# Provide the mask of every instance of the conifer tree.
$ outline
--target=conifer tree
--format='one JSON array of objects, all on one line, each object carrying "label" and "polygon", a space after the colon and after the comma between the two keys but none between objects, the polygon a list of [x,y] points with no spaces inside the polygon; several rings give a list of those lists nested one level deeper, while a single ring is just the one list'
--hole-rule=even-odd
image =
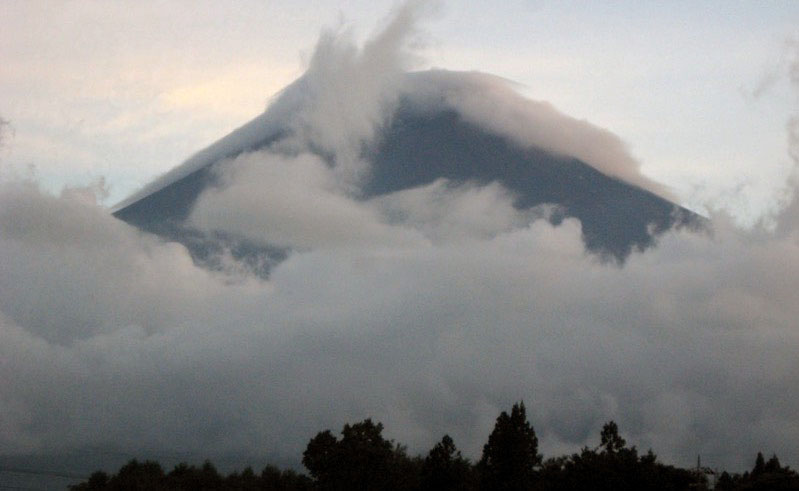
[{"label": "conifer tree", "polygon": [[538,452],[538,441],[534,429],[527,420],[524,403],[520,402],[512,407],[510,415],[503,411],[497,419],[495,426],[484,447],[479,467],[481,474],[481,484],[483,489],[498,490],[520,490],[527,489],[535,482],[536,468],[542,463],[542,457]]}]

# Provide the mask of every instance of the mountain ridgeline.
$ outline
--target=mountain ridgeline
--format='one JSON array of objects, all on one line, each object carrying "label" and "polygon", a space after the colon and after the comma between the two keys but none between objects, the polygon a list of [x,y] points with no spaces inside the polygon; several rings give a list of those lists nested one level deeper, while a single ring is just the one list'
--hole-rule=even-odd
[{"label": "mountain ridgeline", "polygon": [[[463,118],[456,110],[448,108],[420,111],[413,104],[401,103],[373,145],[363,154],[371,166],[361,184],[357,199],[365,200],[426,185],[442,178],[455,185],[463,183],[482,185],[497,182],[513,194],[515,209],[526,210],[539,205],[555,205],[549,219],[555,226],[570,216],[580,220],[585,248],[600,257],[622,263],[633,251],[642,251],[654,245],[657,236],[674,227],[687,226],[700,229],[704,222],[703,218],[649,191],[602,173],[594,167],[576,158],[558,155],[540,148],[524,147],[507,137],[485,129]],[[272,266],[286,257],[287,249],[222,232],[201,231],[187,223],[192,207],[205,189],[221,185],[216,166],[245,152],[272,148],[291,132],[286,129],[273,131],[243,147],[228,149],[216,159],[152,192],[124,205],[113,213],[116,217],[143,230],[186,245],[196,262],[213,268],[221,250],[227,250],[236,258],[249,263],[265,277]]]}]

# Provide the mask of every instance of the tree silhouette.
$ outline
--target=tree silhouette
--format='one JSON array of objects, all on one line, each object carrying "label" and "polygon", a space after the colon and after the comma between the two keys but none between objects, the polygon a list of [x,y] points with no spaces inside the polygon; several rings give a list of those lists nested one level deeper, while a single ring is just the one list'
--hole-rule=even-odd
[{"label": "tree silhouette", "polygon": [[102,471],[97,471],[92,473],[87,481],[69,487],[69,489],[73,491],[99,491],[108,489],[108,484],[109,478],[108,474]]},{"label": "tree silhouette", "polygon": [[755,465],[751,473],[751,476],[754,477],[758,476],[765,471],[765,461],[762,452],[758,452],[757,455]]},{"label": "tree silhouette", "polygon": [[462,457],[461,452],[457,450],[451,437],[445,435],[440,442],[436,444],[425,459],[422,467],[421,480],[421,490],[463,490],[472,488],[471,477],[471,466],[467,459]]},{"label": "tree silhouette", "polygon": [[146,489],[156,490],[167,489],[164,479],[165,477],[164,472],[159,463],[154,461],[146,461],[141,463],[134,459],[121,468],[116,475],[111,478],[108,483],[108,488],[121,491],[136,491]]},{"label": "tree silhouette", "polygon": [[633,447],[626,447],[626,441],[619,434],[618,426],[611,420],[604,425],[600,434],[600,445],[595,448],[584,447],[580,452],[567,457],[560,457],[547,460],[543,467],[537,489],[546,490],[560,490],[565,489],[606,491],[635,490],[667,490],[704,489],[704,476],[698,476],[691,471],[676,468],[658,463],[657,458],[651,450],[639,457],[637,449]]},{"label": "tree silhouette", "polygon": [[263,490],[278,491],[311,490],[312,486],[311,480],[307,476],[299,474],[292,470],[281,470],[277,467],[273,465],[267,465],[263,470],[260,476],[259,485],[257,489]]},{"label": "tree silhouette", "polygon": [[525,404],[521,402],[513,405],[510,415],[503,411],[497,419],[493,430],[483,449],[482,457],[479,463],[479,468],[481,475],[481,485],[482,489],[499,490],[520,490],[527,489],[535,482],[536,468],[542,461],[542,457],[538,452],[538,440],[533,428],[527,420]]},{"label": "tree silhouette", "polygon": [[382,437],[383,424],[374,424],[370,418],[362,422],[344,426],[341,440],[336,439],[329,430],[318,433],[308,444],[303,456],[303,463],[320,489],[331,490],[345,490],[399,489],[416,485],[407,480],[407,473],[401,470],[414,465],[407,456],[403,447],[397,446]]},{"label": "tree silhouette", "polygon": [[313,438],[309,442],[303,454],[302,464],[308,469],[310,474],[317,482],[322,483],[332,482],[336,469],[341,465],[337,462],[338,456],[337,446],[339,442],[328,429],[319,433]]},{"label": "tree silhouette", "polygon": [[799,475],[787,466],[783,467],[780,463],[776,455],[774,455],[766,462],[761,452],[758,452],[752,472],[746,472],[741,476],[737,474],[730,479],[724,482],[725,489],[758,490],[799,490]]},{"label": "tree silhouette", "polygon": [[626,445],[626,441],[619,435],[617,424],[611,420],[603,426],[600,436],[601,440],[600,446],[603,450],[603,452],[611,455],[619,453]]},{"label": "tree silhouette", "polygon": [[[524,403],[514,404],[510,414],[501,412],[483,450],[483,455],[477,466],[472,466],[457,449],[452,439],[447,434],[429,452],[425,458],[407,456],[406,448],[382,437],[383,425],[368,419],[352,425],[344,425],[339,439],[328,430],[322,431],[309,441],[302,460],[313,478],[269,465],[258,476],[250,467],[223,477],[209,460],[199,467],[181,463],[166,475],[158,462],[131,460],[112,476],[98,470],[84,482],[69,486],[74,491],[181,490],[261,490],[284,491],[333,490],[548,490],[655,490],[670,491],[708,488],[706,475],[696,469],[683,469],[660,463],[651,449],[640,457],[635,446],[628,446],[614,420],[602,426],[599,446],[583,448],[579,453],[542,460],[534,430],[527,420]],[[721,473],[715,484],[715,490],[799,490],[799,475],[773,455],[767,461],[759,451],[752,470],[741,474]]]}]

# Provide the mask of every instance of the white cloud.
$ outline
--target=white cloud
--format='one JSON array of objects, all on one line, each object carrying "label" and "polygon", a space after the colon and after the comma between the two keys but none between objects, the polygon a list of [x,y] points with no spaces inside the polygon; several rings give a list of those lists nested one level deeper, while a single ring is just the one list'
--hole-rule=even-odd
[{"label": "white cloud", "polygon": [[302,143],[334,157],[337,170],[347,182],[356,182],[366,166],[360,160],[360,154],[365,143],[371,141],[393,112],[399,96],[398,89],[401,74],[413,63],[413,54],[408,48],[420,17],[431,6],[430,2],[413,1],[406,3],[396,11],[385,28],[359,48],[346,30],[342,32],[328,31],[323,32],[311,58],[309,66],[298,86],[302,100],[299,110],[293,117],[293,128]]},{"label": "white cloud", "polygon": [[598,127],[590,123],[572,118],[559,112],[547,102],[526,99],[513,90],[512,83],[495,76],[477,72],[467,73],[454,73],[443,70],[435,70],[409,77],[406,83],[406,90],[419,106],[430,109],[443,106],[455,109],[467,120],[487,129],[508,137],[521,146],[540,148],[562,155],[577,158],[593,166],[605,174],[613,176],[663,196],[669,197],[668,189],[641,174],[640,163],[633,158],[620,138],[609,131]]},{"label": "white cloud", "polygon": [[338,247],[372,245],[398,245],[424,242],[418,233],[385,225],[377,213],[347,197],[333,171],[321,158],[309,153],[288,157],[267,151],[242,154],[231,162],[222,162],[219,167],[222,171],[220,188],[212,188],[205,191],[193,209],[190,222],[202,230],[231,232],[273,246],[305,250],[321,247]]},{"label": "white cloud", "polygon": [[[745,236],[720,224],[713,237],[683,233],[667,235],[656,250],[631,256],[624,268],[600,263],[584,252],[578,223],[570,220],[556,228],[541,220],[465,240],[405,243],[395,247],[355,236],[336,247],[295,253],[274,269],[269,282],[211,274],[195,267],[182,247],[143,236],[96,208],[68,197],[54,198],[29,187],[5,186],[1,194],[0,233],[3,377],[1,445],[22,450],[65,450],[107,444],[130,451],[194,452],[206,457],[234,451],[297,460],[307,439],[321,429],[370,416],[385,422],[388,433],[421,452],[447,431],[475,458],[497,412],[524,397],[547,455],[592,442],[603,420],[616,419],[631,442],[654,449],[666,459],[687,465],[700,452],[711,463],[739,468],[759,449],[789,456],[795,453],[797,406],[791,390],[798,383],[795,356],[799,343],[795,324],[799,250],[797,236]],[[464,201],[473,192],[478,205],[486,191],[432,187],[443,208],[475,205]],[[449,229],[449,220],[422,221],[425,227]],[[286,192],[308,197],[304,191],[287,185]],[[407,234],[408,221],[394,232]]]}]

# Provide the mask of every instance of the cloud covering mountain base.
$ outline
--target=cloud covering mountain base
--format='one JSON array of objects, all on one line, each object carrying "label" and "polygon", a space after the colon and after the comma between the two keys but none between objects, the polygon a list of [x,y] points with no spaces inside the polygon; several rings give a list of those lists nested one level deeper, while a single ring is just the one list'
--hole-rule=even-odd
[{"label": "cloud covering mountain base", "polygon": [[476,456],[496,414],[517,399],[525,398],[546,453],[572,449],[590,441],[602,421],[615,418],[633,441],[680,463],[698,453],[725,466],[743,465],[754,449],[765,448],[788,456],[796,453],[799,402],[792,396],[797,380],[799,257],[799,236],[758,237],[717,227],[714,237],[674,231],[655,250],[632,256],[624,268],[603,264],[583,251],[579,223],[571,219],[556,228],[543,219],[496,235],[435,244],[409,241],[397,247],[368,243],[295,253],[275,268],[269,282],[231,273],[211,273],[194,265],[184,247],[145,236],[89,203],[44,195],[32,185],[8,184],[0,195],[0,296],[2,351],[2,447],[16,452],[66,450],[88,445],[205,453],[266,452],[296,460],[306,440],[319,429],[370,416],[385,422],[388,432],[421,451],[447,431],[472,456]]}]

